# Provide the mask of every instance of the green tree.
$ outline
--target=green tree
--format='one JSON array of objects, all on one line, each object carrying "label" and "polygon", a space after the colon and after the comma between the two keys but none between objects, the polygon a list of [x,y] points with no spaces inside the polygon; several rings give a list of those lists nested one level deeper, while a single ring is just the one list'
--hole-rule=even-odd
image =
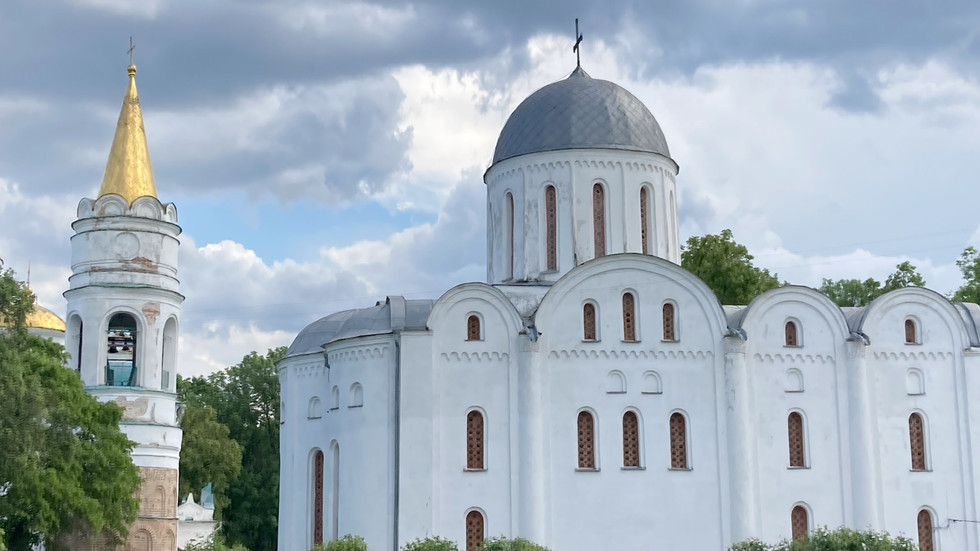
[{"label": "green tree", "polygon": [[951,300],[957,302],[965,302],[980,303],[980,254],[975,247],[970,246],[966,248],[961,255],[960,259],[956,261],[957,266],[961,271],[964,281],[963,285],[951,295]]},{"label": "green tree", "polygon": [[368,547],[362,537],[348,534],[340,538],[328,541],[324,544],[315,546],[312,551],[368,551]]},{"label": "green tree", "polygon": [[190,543],[185,546],[184,551],[248,551],[248,549],[241,545],[228,546],[220,535],[221,534],[215,534],[214,536],[203,543]]},{"label": "green tree", "polygon": [[799,540],[785,540],[775,544],[766,544],[756,539],[752,539],[737,543],[729,548],[729,551],[847,551],[851,550],[872,551],[917,551],[917,546],[911,541],[902,537],[892,537],[885,533],[873,531],[857,531],[846,528],[840,528],[833,530],[821,528],[809,533],[807,538]]},{"label": "green tree", "polygon": [[200,498],[199,491],[211,482],[215,501],[215,519],[220,521],[222,512],[228,503],[228,490],[230,482],[239,475],[242,465],[242,455],[241,448],[237,442],[229,437],[230,432],[228,427],[218,422],[216,411],[210,406],[194,404],[188,404],[182,420],[183,438],[179,465],[180,497],[194,491]]},{"label": "green tree", "polygon": [[503,538],[492,538],[486,540],[481,548],[481,551],[548,551],[548,549],[539,545],[522,538],[511,539]]},{"label": "green tree", "polygon": [[894,290],[911,286],[924,287],[926,283],[923,277],[908,260],[896,265],[896,270],[888,276],[884,285],[871,278],[862,281],[855,279],[842,279],[834,281],[829,279],[823,279],[819,290],[826,295],[839,306],[846,307],[854,307],[865,306],[881,295]]},{"label": "green tree", "polygon": [[458,547],[455,542],[439,537],[428,537],[423,539],[417,539],[405,545],[401,551],[458,551]]},{"label": "green tree", "polygon": [[748,304],[753,298],[766,291],[781,286],[778,277],[767,270],[758,268],[752,264],[753,256],[749,254],[746,247],[735,242],[731,230],[726,229],[717,235],[710,234],[702,237],[692,237],[687,240],[681,255],[681,265],[704,281],[715,293],[722,304],[735,305]]},{"label": "green tree", "polygon": [[238,443],[242,452],[242,467],[238,476],[229,481],[226,506],[221,530],[228,542],[241,544],[255,551],[276,550],[278,527],[279,448],[279,414],[280,392],[276,363],[285,355],[286,346],[267,351],[265,356],[252,352],[236,365],[208,376],[181,380],[177,390],[181,401],[190,405],[209,406],[215,410],[218,422],[229,428],[229,436]]},{"label": "green tree", "polygon": [[113,403],[102,404],[86,393],[77,374],[64,367],[65,353],[62,346],[26,332],[25,316],[33,307],[33,298],[24,285],[16,280],[11,270],[0,274],[0,316],[5,327],[0,333],[0,394],[3,398],[0,419],[0,530],[4,546],[13,551],[28,550],[43,541],[47,549],[59,549],[63,537],[80,527],[104,533],[117,541],[124,539],[129,525],[135,519],[138,505],[135,495],[140,485],[138,472],[129,455],[133,445],[118,429],[122,410]]}]

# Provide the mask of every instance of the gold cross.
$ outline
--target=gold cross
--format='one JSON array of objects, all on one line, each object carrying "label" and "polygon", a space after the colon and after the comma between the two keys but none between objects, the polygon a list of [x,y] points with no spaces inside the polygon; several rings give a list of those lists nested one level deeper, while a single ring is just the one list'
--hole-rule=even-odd
[{"label": "gold cross", "polygon": [[132,35],[130,38],[130,47],[128,51],[128,53],[130,57],[130,65],[133,65],[133,52],[135,48],[135,44],[134,46]]}]

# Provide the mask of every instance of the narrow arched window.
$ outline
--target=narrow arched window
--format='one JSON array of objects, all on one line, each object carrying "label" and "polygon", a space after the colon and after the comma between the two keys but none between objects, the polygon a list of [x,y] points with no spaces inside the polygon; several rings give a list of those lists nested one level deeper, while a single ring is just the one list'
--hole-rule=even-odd
[{"label": "narrow arched window", "polygon": [[805,451],[803,418],[799,412],[791,412],[788,417],[789,458],[789,465],[792,467],[805,467]]},{"label": "narrow arched window", "polygon": [[547,270],[554,271],[558,270],[557,253],[557,208],[556,191],[554,186],[547,186],[545,193],[546,236],[546,254]]},{"label": "narrow arched window", "polygon": [[642,250],[643,254],[651,254],[648,239],[649,235],[648,206],[648,192],[646,186],[640,188],[640,216],[641,230]]},{"label": "narrow arched window", "polygon": [[514,200],[512,193],[506,193],[506,200],[507,215],[506,225],[508,232],[506,239],[506,248],[505,253],[506,255],[507,269],[506,275],[509,279],[514,277],[515,236]]},{"label": "narrow arched window", "polygon": [[482,547],[484,542],[484,537],[485,523],[483,515],[479,511],[473,510],[467,513],[465,521],[466,543],[466,551],[475,551]]},{"label": "narrow arched window", "polygon": [[578,415],[577,423],[578,443],[578,468],[583,469],[596,469],[595,454],[594,429],[594,419],[591,413],[582,410]]},{"label": "narrow arched window", "polygon": [[916,323],[911,319],[905,319],[905,344],[915,344],[918,342],[917,340]]},{"label": "narrow arched window", "polygon": [[912,468],[912,470],[922,471],[926,470],[926,456],[925,443],[924,424],[922,416],[918,413],[912,413],[909,418],[909,428]]},{"label": "narrow arched window", "polygon": [[918,513],[917,519],[918,539],[919,551],[934,551],[935,547],[934,542],[934,534],[932,514],[928,510],[924,509]]},{"label": "narrow arched window", "polygon": [[623,312],[623,330],[624,332],[623,341],[636,341],[635,299],[632,293],[627,292],[623,294],[622,300]]},{"label": "narrow arched window", "polygon": [[605,219],[604,190],[602,184],[596,183],[593,187],[593,220],[595,257],[597,258],[605,255],[606,242],[605,231]]},{"label": "narrow arched window", "polygon": [[800,505],[798,505],[793,508],[791,515],[792,537],[793,540],[803,540],[807,538],[809,527],[809,519],[807,509]]},{"label": "narrow arched window", "polygon": [[627,411],[623,416],[623,467],[640,467],[639,444],[639,436],[638,419],[636,413],[632,411]]},{"label": "narrow arched window", "polygon": [[663,322],[663,340],[668,341],[672,341],[676,340],[675,306],[671,303],[665,303],[662,308]]},{"label": "narrow arched window", "polygon": [[318,450],[314,455],[313,476],[313,546],[323,544],[323,506],[324,502],[323,495],[324,455],[322,451]]},{"label": "narrow arched window", "polygon": [[477,341],[481,340],[481,326],[479,317],[476,315],[469,315],[467,322],[467,341]]},{"label": "narrow arched window", "polygon": [[584,340],[593,341],[597,339],[596,324],[596,313],[594,304],[590,303],[586,303],[583,307],[583,312]]},{"label": "narrow arched window", "polygon": [[138,380],[137,373],[137,324],[135,319],[131,314],[119,312],[115,314],[110,318],[107,331],[107,360],[105,374],[106,386],[135,386]]},{"label": "narrow arched window", "polygon": [[481,412],[474,410],[467,413],[467,469],[472,470],[481,470],[485,468],[484,457],[484,418]]},{"label": "narrow arched window", "polygon": [[688,469],[687,446],[686,419],[681,413],[675,412],[670,416],[669,425],[670,440],[671,460],[671,468],[676,469]]},{"label": "narrow arched window", "polygon": [[787,321],[785,324],[785,346],[790,347],[798,347],[798,331],[796,323],[793,321]]},{"label": "narrow arched window", "polygon": [[330,491],[331,492],[330,499],[331,512],[330,519],[331,524],[330,529],[330,535],[331,539],[337,539],[339,530],[339,506],[340,500],[339,493],[340,487],[339,483],[340,479],[340,454],[339,443],[332,441],[332,471]]}]

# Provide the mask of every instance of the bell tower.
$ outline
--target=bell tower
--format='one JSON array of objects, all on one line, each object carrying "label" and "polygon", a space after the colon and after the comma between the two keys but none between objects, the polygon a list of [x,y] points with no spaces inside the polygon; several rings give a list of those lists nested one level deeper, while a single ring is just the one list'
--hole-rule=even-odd
[{"label": "bell tower", "polygon": [[[136,444],[130,454],[142,477],[138,518],[130,528],[125,550],[176,551],[178,472],[182,433],[175,391],[177,338],[183,296],[179,292],[177,266],[180,229],[174,204],[162,204],[157,197],[135,81],[136,67],[130,63],[127,88],[98,197],[79,201],[72,239],[72,273],[65,296],[68,304],[66,347],[70,354],[69,367],[78,370],[87,391],[102,402],[116,402],[124,411],[120,429]],[[74,549],[101,549],[98,543],[79,543]]]}]

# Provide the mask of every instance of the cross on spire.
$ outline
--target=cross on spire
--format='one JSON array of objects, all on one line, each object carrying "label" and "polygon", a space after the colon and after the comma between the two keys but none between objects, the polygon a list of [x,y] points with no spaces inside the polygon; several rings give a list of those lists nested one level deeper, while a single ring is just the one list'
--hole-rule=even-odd
[{"label": "cross on spire", "polygon": [[572,51],[576,53],[577,61],[577,68],[581,68],[580,57],[580,43],[582,42],[583,38],[579,31],[579,21],[577,17],[575,20],[575,30],[576,40]]},{"label": "cross on spire", "polygon": [[133,58],[133,52],[135,48],[134,42],[133,41],[133,37],[131,36],[129,40],[130,44],[130,46],[127,53],[129,54],[130,60],[130,65],[134,65]]}]

